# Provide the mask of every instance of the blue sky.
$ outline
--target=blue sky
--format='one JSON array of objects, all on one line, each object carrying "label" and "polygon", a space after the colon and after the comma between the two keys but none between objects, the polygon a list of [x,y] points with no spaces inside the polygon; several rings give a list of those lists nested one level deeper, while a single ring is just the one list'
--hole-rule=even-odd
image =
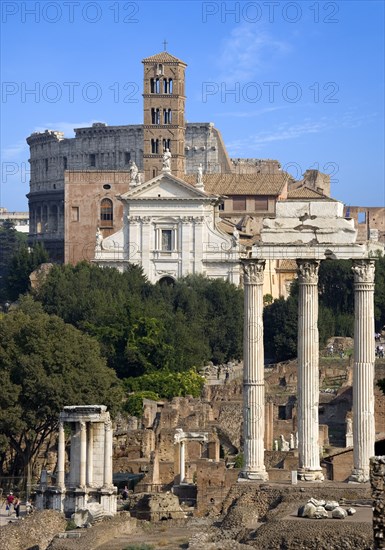
[{"label": "blue sky", "polygon": [[0,205],[11,210],[27,210],[29,152],[25,139],[33,132],[48,128],[63,131],[72,138],[74,127],[88,126],[97,120],[111,125],[142,123],[142,59],[163,50],[163,39],[168,40],[167,50],[187,63],[186,80],[186,120],[192,122],[213,122],[220,131],[231,157],[276,158],[297,179],[308,168],[318,168],[332,176],[332,196],[350,205],[385,206],[384,162],[384,2],[380,0],[330,2],[252,1],[240,2],[160,1],[35,1],[19,2],[2,0],[1,78],[2,82],[1,123],[1,172]]}]

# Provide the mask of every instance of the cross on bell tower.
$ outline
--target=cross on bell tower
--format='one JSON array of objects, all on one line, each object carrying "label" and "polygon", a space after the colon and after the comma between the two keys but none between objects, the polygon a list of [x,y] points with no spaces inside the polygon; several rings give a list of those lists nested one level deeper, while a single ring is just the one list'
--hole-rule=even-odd
[{"label": "cross on bell tower", "polygon": [[[142,60],[144,67],[144,139],[143,162],[146,181],[159,174],[162,170],[162,162],[163,154],[168,148],[171,153],[171,173],[177,177],[183,178],[185,171],[185,119],[184,115],[185,107],[185,69],[187,65],[179,59],[171,55],[166,50],[160,53]],[[167,41],[164,39],[163,46],[167,48]]]}]

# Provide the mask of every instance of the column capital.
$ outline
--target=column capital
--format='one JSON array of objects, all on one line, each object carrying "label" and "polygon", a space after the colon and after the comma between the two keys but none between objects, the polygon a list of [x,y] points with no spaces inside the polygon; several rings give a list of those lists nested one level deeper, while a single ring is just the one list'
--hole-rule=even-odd
[{"label": "column capital", "polygon": [[366,283],[373,284],[375,275],[375,260],[369,259],[364,259],[362,260],[357,260],[353,261],[352,270],[354,274],[354,283]]},{"label": "column capital", "polygon": [[263,284],[265,263],[265,260],[258,260],[242,259],[241,262],[242,263],[243,275],[244,284]]},{"label": "column capital", "polygon": [[318,272],[320,261],[316,260],[297,260],[297,269],[299,284],[318,284]]}]

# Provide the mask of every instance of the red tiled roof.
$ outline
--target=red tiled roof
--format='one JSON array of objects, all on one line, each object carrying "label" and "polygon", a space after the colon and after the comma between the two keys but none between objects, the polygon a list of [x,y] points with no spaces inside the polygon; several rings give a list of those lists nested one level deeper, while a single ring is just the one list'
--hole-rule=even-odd
[{"label": "red tiled roof", "polygon": [[[290,180],[290,175],[284,172],[280,172],[272,174],[264,174],[260,173],[252,174],[235,174],[231,173],[213,174],[207,174],[203,175],[203,180],[205,191],[209,193],[220,195],[265,195],[276,196],[280,195],[286,184]],[[195,186],[196,178],[196,174],[188,174],[183,177],[183,180]]]}]

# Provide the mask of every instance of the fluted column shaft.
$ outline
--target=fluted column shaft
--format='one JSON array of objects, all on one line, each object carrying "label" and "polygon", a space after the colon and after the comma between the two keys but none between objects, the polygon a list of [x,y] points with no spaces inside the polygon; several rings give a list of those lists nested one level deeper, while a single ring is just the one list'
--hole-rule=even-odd
[{"label": "fluted column shaft", "polygon": [[58,451],[57,474],[57,484],[59,488],[63,489],[65,485],[65,440],[64,427],[63,422],[59,422],[58,435]]},{"label": "fluted column shaft", "polygon": [[93,445],[93,425],[90,421],[90,423],[88,423],[87,436],[87,485],[92,486],[93,482],[93,450],[94,452]]},{"label": "fluted column shaft", "polygon": [[263,281],[265,261],[259,260],[242,260],[244,288],[244,366],[243,393],[244,455],[244,465],[241,476],[245,478],[265,480],[268,478],[264,463],[265,400],[264,363],[263,332]]},{"label": "fluted column shaft", "polygon": [[181,441],[180,444],[180,483],[184,482],[185,478],[185,441]]},{"label": "fluted column shaft", "polygon": [[306,481],[314,481],[323,479],[322,471],[320,465],[318,408],[319,404],[319,347],[318,324],[318,271],[319,261],[297,260],[299,288],[298,318],[298,422],[299,478]]},{"label": "fluted column shaft", "polygon": [[374,456],[375,434],[374,401],[374,373],[375,353],[373,340],[374,330],[374,286],[375,264],[374,260],[362,260],[353,262],[355,310],[354,342],[353,391],[353,456],[354,466],[350,481],[365,482],[370,480],[369,461],[370,457]]},{"label": "fluted column shaft", "polygon": [[104,450],[104,486],[109,488],[112,484],[112,425],[110,420],[105,422],[105,427]]},{"label": "fluted column shaft", "polygon": [[86,455],[87,457],[86,451],[87,447],[86,428],[86,423],[82,421],[79,423],[80,433],[80,464],[79,479],[79,483],[80,487],[85,487],[86,483]]}]

